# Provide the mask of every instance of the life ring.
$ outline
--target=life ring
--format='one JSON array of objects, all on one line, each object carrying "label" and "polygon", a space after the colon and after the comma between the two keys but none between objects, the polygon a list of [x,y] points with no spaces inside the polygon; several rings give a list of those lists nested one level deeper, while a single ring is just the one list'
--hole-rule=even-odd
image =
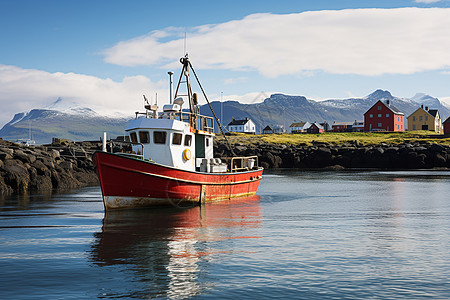
[{"label": "life ring", "polygon": [[186,160],[187,161],[191,159],[191,151],[189,149],[185,149],[183,152],[183,156],[184,160]]}]

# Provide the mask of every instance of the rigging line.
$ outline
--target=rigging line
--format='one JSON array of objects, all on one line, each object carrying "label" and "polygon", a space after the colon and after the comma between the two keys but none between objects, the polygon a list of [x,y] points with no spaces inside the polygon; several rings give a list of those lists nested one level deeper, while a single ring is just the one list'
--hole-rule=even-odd
[{"label": "rigging line", "polygon": [[203,88],[200,82],[192,65],[189,60],[189,65],[196,79],[203,94],[216,121],[223,136],[230,151],[233,156],[235,156],[235,154],[229,142],[222,129],[222,126],[215,113],[211,105]]}]

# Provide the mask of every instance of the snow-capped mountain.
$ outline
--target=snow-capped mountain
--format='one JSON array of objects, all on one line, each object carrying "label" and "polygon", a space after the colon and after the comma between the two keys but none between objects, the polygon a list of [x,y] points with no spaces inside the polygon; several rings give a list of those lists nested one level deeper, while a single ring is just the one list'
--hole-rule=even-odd
[{"label": "snow-capped mountain", "polygon": [[124,129],[128,121],[132,116],[125,117],[119,113],[115,115],[119,117],[108,115],[100,114],[88,107],[86,107],[74,102],[68,102],[60,98],[53,103],[45,108],[33,109],[28,112],[22,112],[15,114],[11,121],[4,125],[0,132],[0,137],[6,140],[14,141],[23,138],[30,138],[34,140],[39,144],[43,144],[50,143],[54,137],[77,141],[86,140],[99,140],[105,131],[113,137],[124,134]]},{"label": "snow-capped mountain", "polygon": [[95,111],[90,108],[86,107],[84,107],[80,104],[76,102],[71,101],[67,101],[59,97],[56,101],[49,105],[43,108],[47,110],[58,111],[65,114],[76,115],[80,114],[89,116],[93,116],[98,115]]}]

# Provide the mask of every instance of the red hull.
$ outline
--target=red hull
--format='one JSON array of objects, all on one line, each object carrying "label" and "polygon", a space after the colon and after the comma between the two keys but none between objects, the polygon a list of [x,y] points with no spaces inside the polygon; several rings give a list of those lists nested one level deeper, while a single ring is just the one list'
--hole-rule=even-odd
[{"label": "red hull", "polygon": [[151,162],[133,158],[125,157],[121,155],[103,152],[97,152],[93,155],[102,191],[105,209],[130,208],[169,204],[176,205],[197,204],[238,197],[250,196],[255,194],[262,177],[263,168],[245,172],[227,173],[206,173],[185,171]]}]

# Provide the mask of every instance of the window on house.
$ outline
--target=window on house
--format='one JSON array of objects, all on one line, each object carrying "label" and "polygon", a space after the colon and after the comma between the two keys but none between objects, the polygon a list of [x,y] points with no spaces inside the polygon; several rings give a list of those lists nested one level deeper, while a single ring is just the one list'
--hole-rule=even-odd
[{"label": "window on house", "polygon": [[373,114],[370,114],[369,117],[372,118],[373,118]]},{"label": "window on house", "polygon": [[378,106],[378,110],[381,110],[381,106]]},{"label": "window on house", "polygon": [[413,128],[411,129],[416,130],[416,125],[413,125]]},{"label": "window on house", "polygon": [[386,114],[387,119],[389,116],[389,114]]},{"label": "window on house", "polygon": [[378,117],[382,117],[382,114],[378,114]]},{"label": "window on house", "polygon": [[162,131],[154,131],[153,134],[154,143],[157,144],[164,144],[166,143],[167,133],[168,132]]},{"label": "window on house", "polygon": [[428,116],[425,116],[425,120],[428,121]]},{"label": "window on house", "polygon": [[172,144],[177,145],[181,145],[182,141],[182,134],[178,133],[174,133],[172,139]]},{"label": "window on house", "polygon": [[419,121],[422,121],[423,117],[421,115],[419,118]]},{"label": "window on house", "polygon": [[131,132],[130,134],[130,138],[132,143],[138,143],[137,139],[137,135],[136,132]]},{"label": "window on house", "polygon": [[190,147],[192,142],[192,136],[190,135],[186,135],[185,138],[184,146],[186,146]]},{"label": "window on house", "polygon": [[412,120],[415,121],[415,116],[413,116]]},{"label": "window on house", "polygon": [[378,123],[378,127],[382,127],[382,123]]},{"label": "window on house", "polygon": [[148,144],[150,142],[149,133],[148,131],[139,131],[139,139],[140,143],[144,144]]}]

